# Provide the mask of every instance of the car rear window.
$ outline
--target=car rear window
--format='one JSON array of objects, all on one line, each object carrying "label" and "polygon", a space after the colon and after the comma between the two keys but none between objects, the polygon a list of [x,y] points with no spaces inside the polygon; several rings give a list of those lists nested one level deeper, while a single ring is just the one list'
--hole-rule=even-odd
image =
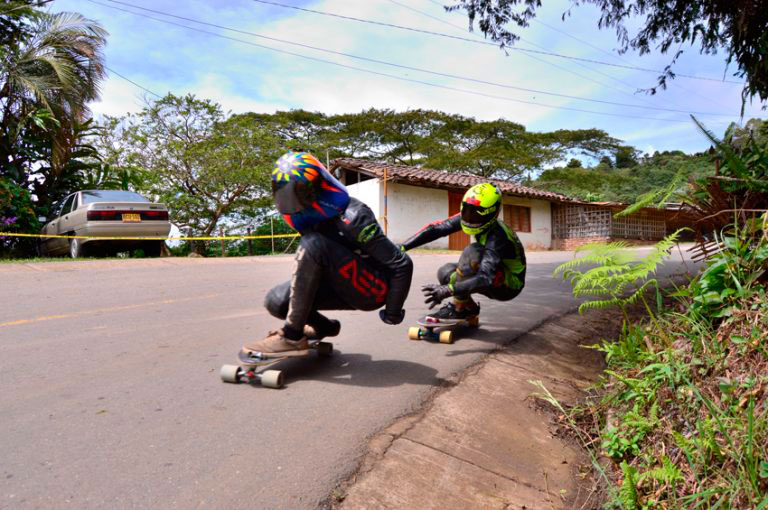
[{"label": "car rear window", "polygon": [[135,192],[111,190],[97,191],[81,191],[83,202],[85,204],[99,202],[148,202],[150,201]]}]

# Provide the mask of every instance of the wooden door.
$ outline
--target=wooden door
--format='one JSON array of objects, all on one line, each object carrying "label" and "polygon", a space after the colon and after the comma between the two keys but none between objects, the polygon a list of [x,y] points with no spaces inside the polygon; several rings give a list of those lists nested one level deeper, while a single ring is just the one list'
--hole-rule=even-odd
[{"label": "wooden door", "polygon": [[[470,243],[470,237],[462,231],[460,231],[449,235],[449,250],[458,250],[460,251],[467,247]],[[460,207],[463,196],[463,193],[449,192],[448,209],[449,216],[452,216],[460,212]]]}]

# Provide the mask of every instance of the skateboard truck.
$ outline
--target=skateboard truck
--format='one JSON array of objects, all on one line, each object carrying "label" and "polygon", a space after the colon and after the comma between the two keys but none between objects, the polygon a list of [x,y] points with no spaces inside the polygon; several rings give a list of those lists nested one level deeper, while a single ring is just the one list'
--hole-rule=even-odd
[{"label": "skateboard truck", "polygon": [[[265,387],[278,389],[284,387],[284,375],[282,370],[259,370],[260,367],[266,367],[295,356],[287,356],[273,355],[269,358],[261,353],[251,353],[245,356],[241,356],[239,365],[226,364],[221,367],[220,374],[222,381],[232,383],[244,383],[253,384],[258,383]],[[333,352],[333,344],[329,342],[314,341],[310,342],[309,349],[316,350],[319,357],[331,357]]]},{"label": "skateboard truck", "polygon": [[[454,340],[454,334],[453,330],[448,328],[465,325],[471,327],[479,327],[479,317],[475,316],[464,320],[460,320],[449,322],[443,322],[437,321],[429,317],[425,317],[418,321],[416,327],[410,327],[408,330],[408,337],[412,340],[431,340],[446,344],[451,344]],[[437,333],[436,329],[443,329]]]}]

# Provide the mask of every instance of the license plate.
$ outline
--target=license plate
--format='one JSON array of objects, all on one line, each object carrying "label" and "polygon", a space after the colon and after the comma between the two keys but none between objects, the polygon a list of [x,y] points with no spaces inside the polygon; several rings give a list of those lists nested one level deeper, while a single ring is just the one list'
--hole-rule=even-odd
[{"label": "license plate", "polygon": [[141,218],[140,214],[136,213],[123,213],[122,216],[122,221],[125,222],[141,222]]}]

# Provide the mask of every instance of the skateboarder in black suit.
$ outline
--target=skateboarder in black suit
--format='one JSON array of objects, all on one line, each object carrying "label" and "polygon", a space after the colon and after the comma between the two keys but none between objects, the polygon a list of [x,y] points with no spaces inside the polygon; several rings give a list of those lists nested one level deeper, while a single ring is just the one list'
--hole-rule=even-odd
[{"label": "skateboarder in black suit", "polygon": [[308,340],[338,335],[341,324],[320,313],[325,310],[358,310],[371,311],[381,308],[379,316],[386,324],[399,324],[404,318],[403,304],[410,288],[413,266],[410,258],[385,236],[371,209],[362,202],[349,196],[344,186],[329,173],[318,159],[306,152],[288,152],[279,159],[272,175],[272,186],[275,203],[284,220],[301,235],[291,279],[269,291],[265,299],[265,307],[274,316],[286,321],[281,329],[270,332],[266,338],[243,346],[243,352],[299,356],[308,353]]}]

